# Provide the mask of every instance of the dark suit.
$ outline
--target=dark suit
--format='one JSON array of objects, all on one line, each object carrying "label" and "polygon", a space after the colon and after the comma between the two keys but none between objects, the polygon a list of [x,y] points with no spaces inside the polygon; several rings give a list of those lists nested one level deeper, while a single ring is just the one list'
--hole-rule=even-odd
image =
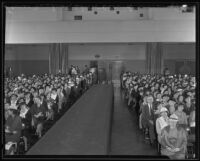
[{"label": "dark suit", "polygon": [[144,127],[149,129],[149,134],[151,142],[152,142],[156,139],[155,134],[155,124],[156,123],[152,124],[149,122],[150,120],[154,122],[154,110],[155,108],[153,104],[152,105],[151,107],[153,108],[150,109],[149,105],[144,105],[142,112],[143,122],[144,123],[142,123]]}]

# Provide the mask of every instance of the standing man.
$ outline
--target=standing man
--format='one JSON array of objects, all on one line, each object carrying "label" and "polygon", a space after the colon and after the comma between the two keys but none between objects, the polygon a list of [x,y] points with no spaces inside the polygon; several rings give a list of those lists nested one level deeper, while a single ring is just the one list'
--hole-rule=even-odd
[{"label": "standing man", "polygon": [[144,119],[143,120],[143,125],[145,126],[145,130],[146,134],[149,133],[150,141],[151,145],[154,145],[155,146],[156,137],[155,136],[155,131],[154,110],[155,108],[153,104],[153,97],[152,95],[148,95],[147,98],[147,104],[144,105],[142,113]]},{"label": "standing man", "polygon": [[165,68],[163,74],[165,75],[163,76],[167,76],[171,73],[170,72],[168,68]]}]

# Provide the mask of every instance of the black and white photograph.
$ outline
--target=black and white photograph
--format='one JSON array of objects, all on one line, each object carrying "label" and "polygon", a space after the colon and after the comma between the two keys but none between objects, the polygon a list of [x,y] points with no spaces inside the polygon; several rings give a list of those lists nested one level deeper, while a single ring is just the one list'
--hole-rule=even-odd
[{"label": "black and white photograph", "polygon": [[195,159],[199,157],[198,109],[199,97],[197,93],[198,81],[197,74],[198,65],[196,31],[197,5],[193,3],[163,3],[159,5],[155,3],[149,4],[136,3],[126,4],[106,4],[101,3],[95,4],[86,3],[81,4],[69,3],[52,4],[47,2],[46,4],[5,3],[3,7],[4,15],[4,34],[2,60],[2,110],[2,158],[55,158],[59,157],[68,158],[95,158],[146,159]]}]

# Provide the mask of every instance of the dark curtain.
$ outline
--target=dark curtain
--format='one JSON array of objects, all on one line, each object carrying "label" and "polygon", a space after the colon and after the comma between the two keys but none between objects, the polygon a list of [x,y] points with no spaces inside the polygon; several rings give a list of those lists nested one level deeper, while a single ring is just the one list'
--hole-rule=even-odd
[{"label": "dark curtain", "polygon": [[58,74],[59,72],[59,70],[62,74],[66,74],[68,71],[67,72],[68,62],[68,44],[56,43],[52,44],[50,44],[49,49],[49,73],[52,74]]},{"label": "dark curtain", "polygon": [[163,72],[163,54],[162,45],[163,44],[154,42],[152,43],[147,43],[146,46],[146,72],[150,74],[159,74]]}]

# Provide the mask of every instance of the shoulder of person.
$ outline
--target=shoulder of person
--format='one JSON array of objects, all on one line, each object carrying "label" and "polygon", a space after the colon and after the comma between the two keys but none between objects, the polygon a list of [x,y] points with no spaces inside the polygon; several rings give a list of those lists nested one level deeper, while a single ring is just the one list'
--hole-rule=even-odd
[{"label": "shoulder of person", "polygon": [[182,131],[180,132],[185,131],[184,127],[182,126],[177,124],[177,126],[176,126],[178,131]]},{"label": "shoulder of person", "polygon": [[15,122],[20,122],[22,120],[20,116],[16,116],[15,118]]},{"label": "shoulder of person", "polygon": [[168,126],[164,127],[162,131],[165,132],[167,132],[168,133],[170,129],[170,128],[169,124]]}]

